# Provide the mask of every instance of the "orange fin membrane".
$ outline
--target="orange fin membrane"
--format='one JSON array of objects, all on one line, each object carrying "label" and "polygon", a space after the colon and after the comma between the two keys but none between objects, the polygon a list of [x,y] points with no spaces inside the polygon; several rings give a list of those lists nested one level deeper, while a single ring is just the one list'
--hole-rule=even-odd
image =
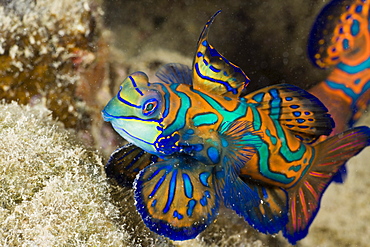
[{"label": "orange fin membrane", "polygon": [[308,233],[308,229],[316,215],[320,206],[321,197],[326,189],[333,179],[333,176],[344,163],[349,159],[360,152],[364,148],[370,145],[370,128],[363,126],[350,129],[342,133],[329,138],[315,146],[316,157],[312,167],[307,176],[295,186],[288,191],[289,199],[289,221],[282,233],[288,239],[290,243],[294,244],[299,240],[305,237]]},{"label": "orange fin membrane", "polygon": [[248,184],[259,196],[259,205],[248,210],[248,222],[255,228],[261,232],[267,234],[273,234],[277,233],[284,228],[288,221],[287,209],[288,199],[288,194],[284,189],[276,187],[270,187],[266,185],[260,185],[260,184],[252,182]]}]

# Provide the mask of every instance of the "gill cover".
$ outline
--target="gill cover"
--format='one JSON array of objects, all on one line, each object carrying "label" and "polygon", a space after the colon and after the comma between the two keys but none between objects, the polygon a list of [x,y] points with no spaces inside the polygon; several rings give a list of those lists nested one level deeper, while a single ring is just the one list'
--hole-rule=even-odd
[{"label": "gill cover", "polygon": [[146,74],[142,72],[135,72],[126,78],[120,86],[120,88],[116,96],[111,99],[102,112],[104,120],[110,122],[114,128],[123,138],[141,148],[151,153],[156,154],[156,150],[154,146],[155,141],[162,132],[161,121],[162,123],[162,96],[155,88],[151,88]]}]

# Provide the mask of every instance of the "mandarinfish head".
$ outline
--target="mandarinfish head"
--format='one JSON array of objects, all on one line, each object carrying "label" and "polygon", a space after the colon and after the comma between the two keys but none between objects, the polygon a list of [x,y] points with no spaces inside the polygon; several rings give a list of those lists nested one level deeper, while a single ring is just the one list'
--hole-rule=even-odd
[{"label": "mandarinfish head", "polygon": [[163,120],[162,114],[163,110],[163,99],[161,94],[154,87],[150,87],[147,75],[142,72],[135,72],[126,78],[120,86],[120,88],[116,96],[112,98],[102,111],[102,113],[104,120],[111,123],[113,127],[123,138],[150,153],[156,154],[158,153],[155,147],[155,143],[158,137],[163,131],[161,123]]}]

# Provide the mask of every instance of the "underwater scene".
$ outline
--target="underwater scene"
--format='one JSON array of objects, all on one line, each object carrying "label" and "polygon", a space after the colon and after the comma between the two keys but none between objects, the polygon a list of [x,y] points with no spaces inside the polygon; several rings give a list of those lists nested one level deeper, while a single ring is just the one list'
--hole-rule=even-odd
[{"label": "underwater scene", "polygon": [[368,167],[370,156],[370,0],[213,1],[93,0],[0,0],[0,145],[1,174],[0,181],[0,246],[301,246],[370,246],[370,171]]}]

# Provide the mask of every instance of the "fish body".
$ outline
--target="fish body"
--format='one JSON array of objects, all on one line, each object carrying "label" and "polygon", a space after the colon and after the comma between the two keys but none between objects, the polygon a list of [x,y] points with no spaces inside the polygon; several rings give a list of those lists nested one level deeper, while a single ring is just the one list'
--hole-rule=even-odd
[{"label": "fish body", "polygon": [[117,94],[102,111],[105,121],[109,121],[120,135],[133,144],[126,145],[113,153],[106,167],[107,174],[124,185],[133,185],[136,207],[144,222],[151,230],[174,240],[184,240],[194,238],[216,219],[220,204],[232,209],[256,229],[264,233],[274,234],[280,231],[293,244],[308,234],[308,229],[318,210],[322,194],[332,180],[333,176],[347,160],[370,144],[370,131],[368,127],[353,128],[319,143],[314,143],[321,135],[329,135],[335,125],[326,107],[314,96],[300,88],[287,84],[274,85],[243,96],[243,91],[250,81],[241,69],[230,62],[213,48],[208,41],[208,30],[218,12],[207,22],[199,39],[192,68],[179,64],[166,64],[157,73],[158,81],[151,83],[144,72],[135,72],[124,80]]},{"label": "fish body", "polygon": [[[141,120],[119,121],[123,118],[113,119],[105,118],[111,121],[115,129],[128,140],[150,153],[158,156],[164,159],[169,156],[179,153],[190,156],[206,165],[213,165],[222,163],[221,158],[227,156],[229,141],[229,137],[225,132],[232,123],[236,123],[238,128],[246,130],[251,151],[247,150],[246,156],[254,154],[255,146],[266,146],[266,154],[260,153],[261,156],[277,153],[279,155],[272,155],[269,163],[282,163],[282,158],[286,167],[284,176],[289,177],[291,182],[287,185],[284,179],[270,181],[273,183],[280,182],[279,186],[288,187],[298,180],[305,167],[301,165],[299,169],[294,167],[296,163],[308,165],[306,161],[310,160],[313,152],[312,147],[303,143],[299,138],[295,137],[291,131],[282,125],[272,116],[266,113],[266,109],[261,107],[261,103],[244,97],[237,100],[221,95],[214,95],[210,97],[207,93],[194,89],[191,85],[179,83],[168,84],[162,83],[151,83],[148,87],[145,81],[146,91],[155,91],[157,95],[162,95],[158,100],[163,105],[168,105],[168,108],[163,106],[163,111],[159,113],[161,118],[142,122],[150,125],[140,129]],[[258,99],[265,102],[274,97],[276,101],[284,102],[278,94],[282,92],[295,95],[297,91],[305,92],[296,87],[289,85],[281,85],[263,93],[268,99]],[[322,116],[327,121],[325,129],[330,134],[331,119],[327,116],[325,107],[321,106]],[[144,74],[140,72],[130,75],[128,83],[134,81],[138,86],[140,77]],[[108,108],[117,109],[112,103],[121,103],[118,99],[125,96],[121,95],[113,99]],[[135,131],[128,132],[126,125],[139,129],[138,135],[134,136]],[[278,150],[286,145],[288,151],[280,155]],[[300,152],[294,160],[291,156],[298,150],[306,150]],[[307,119],[314,120],[306,116],[314,114],[310,112],[302,113]],[[282,103],[276,103],[275,108],[279,109]],[[292,111],[292,117],[300,111]],[[281,174],[282,167],[275,169]],[[132,93],[141,96],[136,90]],[[256,94],[255,98],[264,96]],[[108,116],[107,109],[103,113]],[[286,158],[293,161],[287,163]],[[293,124],[299,125],[292,119]],[[148,135],[154,138],[147,139]],[[172,112],[178,114],[170,114]]]}]

